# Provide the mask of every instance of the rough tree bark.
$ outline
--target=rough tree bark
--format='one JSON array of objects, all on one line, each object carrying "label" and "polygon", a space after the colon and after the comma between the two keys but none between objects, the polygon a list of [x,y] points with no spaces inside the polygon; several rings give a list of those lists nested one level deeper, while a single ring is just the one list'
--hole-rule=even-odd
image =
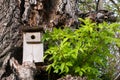
[{"label": "rough tree bark", "polygon": [[[46,29],[50,30],[54,27],[59,27],[64,25],[66,26],[73,27],[73,24],[75,27],[77,22],[77,18],[76,14],[78,11],[78,6],[77,4],[78,0],[0,0],[0,80],[33,80],[33,72],[34,72],[36,68],[34,64],[35,63],[28,63],[30,62],[22,63],[22,28],[27,27],[42,27],[45,32]],[[25,74],[26,70],[28,75],[26,78]],[[29,76],[32,76],[31,79]],[[20,70],[22,71],[19,71]]]}]

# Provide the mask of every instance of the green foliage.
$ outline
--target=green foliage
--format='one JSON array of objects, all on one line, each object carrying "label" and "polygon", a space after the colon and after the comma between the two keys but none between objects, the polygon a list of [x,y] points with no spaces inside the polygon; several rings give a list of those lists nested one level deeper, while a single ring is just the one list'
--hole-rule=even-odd
[{"label": "green foliage", "polygon": [[45,33],[43,39],[45,43],[47,43],[48,48],[45,52],[45,59],[48,55],[49,57],[49,61],[53,62],[52,63],[48,65],[47,69],[50,73],[51,69],[55,70],[52,72],[62,74],[69,74],[83,76],[87,76],[88,80],[101,80],[101,76],[106,73],[104,73],[104,68],[105,70],[108,66],[108,57],[113,57],[111,53],[110,52],[110,48],[108,48],[114,44],[118,43],[119,39],[115,38],[116,31],[117,33],[119,29],[118,30],[119,25],[118,23],[114,23],[110,24],[103,22],[105,23],[99,24],[93,23],[88,19],[82,20],[84,19],[80,19],[83,23],[84,21],[84,25],[80,25],[82,26],[78,29],[72,29],[72,30],[68,28],[62,29],[58,29],[54,28],[52,32],[49,32],[49,31]]}]

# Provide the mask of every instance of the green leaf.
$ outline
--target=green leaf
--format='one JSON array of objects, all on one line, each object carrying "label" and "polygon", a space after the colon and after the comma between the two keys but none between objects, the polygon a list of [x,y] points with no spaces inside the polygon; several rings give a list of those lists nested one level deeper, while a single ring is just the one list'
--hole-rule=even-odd
[{"label": "green leaf", "polygon": [[81,68],[80,67],[76,67],[75,69],[75,73],[77,73],[81,71]]},{"label": "green leaf", "polygon": [[66,63],[62,63],[61,66],[61,72],[64,72],[64,70]]},{"label": "green leaf", "polygon": [[68,73],[69,71],[69,67],[67,66],[65,66],[65,72]]},{"label": "green leaf", "polygon": [[73,66],[72,62],[67,62],[66,65],[69,66]]},{"label": "green leaf", "polygon": [[46,72],[47,70],[49,74],[51,71],[52,65],[48,65],[46,69]]},{"label": "green leaf", "polygon": [[[65,42],[69,39],[68,38],[64,38],[60,45],[61,47],[65,46]],[[67,44],[66,43],[66,45],[67,45]]]},{"label": "green leaf", "polygon": [[83,68],[81,68],[81,71],[85,73],[87,71]]},{"label": "green leaf", "polygon": [[54,73],[58,73],[58,69],[56,69],[55,68]]},{"label": "green leaf", "polygon": [[82,76],[83,74],[82,70],[81,72],[80,70],[79,75]]}]

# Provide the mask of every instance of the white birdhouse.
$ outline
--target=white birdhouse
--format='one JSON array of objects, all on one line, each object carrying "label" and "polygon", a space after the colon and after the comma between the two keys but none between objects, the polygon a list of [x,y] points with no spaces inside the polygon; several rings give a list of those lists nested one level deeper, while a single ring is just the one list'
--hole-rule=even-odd
[{"label": "white birdhouse", "polygon": [[29,61],[32,62],[43,62],[43,43],[41,41],[42,33],[38,32],[33,32],[35,31],[30,32],[32,31],[26,31],[28,32],[24,32],[23,35],[23,62]]}]

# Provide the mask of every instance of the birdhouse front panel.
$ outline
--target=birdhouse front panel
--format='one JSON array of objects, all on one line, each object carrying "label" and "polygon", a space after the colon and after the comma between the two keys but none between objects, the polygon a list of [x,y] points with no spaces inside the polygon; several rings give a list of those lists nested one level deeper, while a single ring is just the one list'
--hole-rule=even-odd
[{"label": "birdhouse front panel", "polygon": [[43,43],[39,44],[34,44],[33,47],[33,52],[34,56],[33,54],[34,60],[34,62],[43,62]]},{"label": "birdhouse front panel", "polygon": [[26,38],[25,36],[27,42],[30,43],[41,42],[41,33],[39,32],[31,32],[33,33],[28,32],[30,33],[25,33]]},{"label": "birdhouse front panel", "polygon": [[29,33],[24,33],[23,36],[23,62],[29,61],[32,62],[43,62],[43,43],[41,43],[41,36],[40,32],[34,32],[36,33],[32,32],[33,33],[27,32]]},{"label": "birdhouse front panel", "polygon": [[24,45],[23,48],[23,62],[24,62],[28,61],[33,62],[34,58],[33,53],[33,48],[31,44],[27,44],[26,41],[27,40],[24,40],[23,45]]}]

